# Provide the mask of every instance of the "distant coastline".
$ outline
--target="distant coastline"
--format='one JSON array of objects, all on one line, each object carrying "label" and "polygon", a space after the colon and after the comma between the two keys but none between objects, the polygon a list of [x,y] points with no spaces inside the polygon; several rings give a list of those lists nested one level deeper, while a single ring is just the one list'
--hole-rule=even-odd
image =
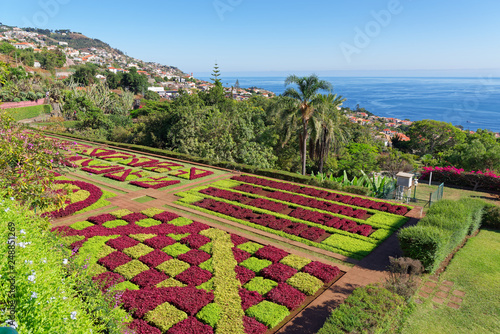
[{"label": "distant coastline", "polygon": [[[348,99],[343,105],[354,109],[357,104],[376,115],[384,117],[391,117],[415,121],[425,119],[431,119],[448,122],[476,132],[477,128],[488,129],[494,132],[500,132],[500,78],[454,77],[320,77],[333,83],[335,93]],[[224,85],[231,86],[238,80],[241,87],[259,87],[273,92],[278,95],[284,92],[284,77],[245,77],[227,76],[221,78]],[[206,80],[210,77],[199,77]]]}]

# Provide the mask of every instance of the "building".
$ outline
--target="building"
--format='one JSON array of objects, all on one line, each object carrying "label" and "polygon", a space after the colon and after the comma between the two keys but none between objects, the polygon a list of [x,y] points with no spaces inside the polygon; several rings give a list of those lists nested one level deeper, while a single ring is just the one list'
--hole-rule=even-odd
[{"label": "building", "polygon": [[30,43],[24,42],[20,43],[16,43],[12,45],[17,49],[24,49],[35,48],[35,45]]}]

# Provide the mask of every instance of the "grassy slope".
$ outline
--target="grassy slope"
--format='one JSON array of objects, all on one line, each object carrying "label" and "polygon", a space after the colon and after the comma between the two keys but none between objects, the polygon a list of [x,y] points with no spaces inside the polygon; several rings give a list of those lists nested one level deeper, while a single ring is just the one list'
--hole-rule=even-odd
[{"label": "grassy slope", "polygon": [[50,113],[52,109],[53,108],[49,105],[36,105],[38,106],[33,106],[17,108],[13,108],[7,109],[7,110],[12,118],[17,121],[21,120],[35,117],[39,116],[43,113]]},{"label": "grassy slope", "polygon": [[466,292],[461,308],[457,310],[444,306],[439,306],[436,310],[430,301],[426,301],[417,307],[415,311],[409,318],[402,332],[404,334],[437,333],[441,334],[468,333],[500,333],[500,233],[496,231],[483,230],[474,238],[470,239],[464,248],[457,253],[446,271],[442,274],[441,279],[455,282],[455,288]]}]

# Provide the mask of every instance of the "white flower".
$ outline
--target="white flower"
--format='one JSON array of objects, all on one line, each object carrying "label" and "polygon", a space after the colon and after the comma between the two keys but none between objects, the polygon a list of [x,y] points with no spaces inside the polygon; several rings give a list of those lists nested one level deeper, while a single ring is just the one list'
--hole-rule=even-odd
[{"label": "white flower", "polygon": [[26,234],[25,230],[23,229],[21,229],[20,232],[20,234]]},{"label": "white flower", "polygon": [[25,264],[31,264],[29,265],[33,264],[33,261],[32,260],[25,260]]},{"label": "white flower", "polygon": [[18,327],[17,321],[16,323],[14,320],[7,320],[6,319],[5,324],[8,326],[15,329]]},{"label": "white flower", "polygon": [[31,299],[37,298],[38,297],[36,292],[32,292]]},{"label": "white flower", "polygon": [[71,312],[70,316],[72,320],[76,320],[76,316],[77,312],[76,311],[72,311],[74,312]]},{"label": "white flower", "polygon": [[9,198],[13,201],[16,200],[12,197]]},{"label": "white flower", "polygon": [[68,263],[68,259],[63,259],[63,265],[67,265]]},{"label": "white flower", "polygon": [[34,274],[29,276],[28,277],[27,279],[32,282],[35,283],[36,278]]},{"label": "white flower", "polygon": [[47,263],[47,262],[46,258],[43,258],[41,262],[43,263]]},{"label": "white flower", "polygon": [[64,300],[66,300],[68,298],[65,296],[61,298]]},{"label": "white flower", "polygon": [[3,211],[8,212],[10,211],[10,208],[7,208]]}]

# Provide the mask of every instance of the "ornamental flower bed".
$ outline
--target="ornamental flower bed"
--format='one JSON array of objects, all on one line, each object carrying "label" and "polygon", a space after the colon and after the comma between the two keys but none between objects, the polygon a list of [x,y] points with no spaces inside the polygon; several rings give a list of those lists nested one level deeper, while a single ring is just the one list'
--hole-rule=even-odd
[{"label": "ornamental flower bed", "polygon": [[[384,202],[372,200],[360,197],[353,196],[337,193],[330,191],[326,191],[304,186],[300,186],[284,182],[280,182],[247,175],[240,176],[235,176],[231,178],[234,180],[254,185],[276,189],[298,194],[302,194],[323,199],[366,208],[371,208],[380,211],[386,211],[394,214],[403,215],[408,212],[408,208],[405,206]],[[244,187],[237,190],[243,191]],[[253,191],[258,192],[258,189]]]},{"label": "ornamental flower bed", "polygon": [[154,164],[148,165],[143,167],[143,169],[150,170],[159,173],[170,172],[170,171],[179,169],[185,167],[182,165],[177,163],[165,161],[161,162],[159,162]]},{"label": "ornamental flower bed", "polygon": [[81,181],[65,180],[58,180],[54,181],[54,185],[71,185],[79,189],[79,190],[71,195],[73,202],[65,205],[64,207],[57,210],[46,212],[42,214],[43,217],[47,217],[56,218],[64,217],[70,215],[87,208],[95,204],[100,200],[103,195],[103,193],[101,189],[89,183]]},{"label": "ornamental flower bed", "polygon": [[175,170],[169,173],[169,175],[175,176],[181,178],[189,180],[193,180],[211,175],[213,174],[213,172],[201,169],[194,167],[193,167],[189,169]]},{"label": "ornamental flower bed", "polygon": [[466,186],[473,187],[474,190],[481,189],[495,191],[500,191],[500,175],[498,175],[494,172],[487,169],[486,171],[471,171],[467,172],[463,169],[450,166],[445,167],[424,167],[421,178],[423,180],[428,180],[431,172],[432,172],[432,180],[460,186]]},{"label": "ornamental flower bed", "polygon": [[180,183],[181,182],[177,180],[173,180],[168,177],[164,176],[165,177],[151,177],[143,179],[139,181],[133,181],[129,182],[130,184],[138,186],[144,188],[160,189],[161,188],[168,187],[168,186]]},{"label": "ornamental flower bed", "polygon": [[125,181],[129,181],[149,176],[149,173],[144,171],[135,171],[131,169],[127,169],[123,170],[124,169],[117,171],[115,171],[111,172],[104,175],[104,177],[105,177],[119,181],[123,182]]},{"label": "ornamental flower bed", "polygon": [[95,174],[105,174],[118,171],[124,169],[124,167],[111,165],[105,164],[101,164],[97,165],[94,165],[82,168],[81,170],[84,171]]},{"label": "ornamental flower bed", "polygon": [[[246,333],[264,333],[278,324],[292,312],[297,311],[306,300],[307,295],[314,295],[324,286],[322,279],[339,278],[340,272],[336,267],[297,256],[270,245],[260,245],[245,238],[192,221],[182,226],[173,225],[175,219],[147,227],[138,225],[135,218],[142,217],[142,213],[126,213],[122,210],[91,217],[87,221],[52,229],[73,240],[84,239],[79,241],[80,248],[73,255],[78,259],[82,250],[91,247],[100,251],[91,253],[88,265],[93,280],[104,291],[111,289],[121,291],[118,295],[120,306],[134,316],[128,327],[140,333],[211,333],[226,328],[226,332],[238,325]],[[110,228],[101,225],[114,220],[124,221],[128,224]],[[165,251],[175,246],[181,251],[169,256]],[[167,212],[159,212],[154,217],[177,216]],[[237,266],[236,257],[244,260]],[[81,256],[89,256],[87,249]],[[233,286],[231,293],[226,290]],[[299,268],[298,263],[306,264]]]},{"label": "ornamental flower bed", "polygon": [[142,157],[134,157],[126,160],[122,160],[118,162],[132,167],[142,167],[149,166],[157,164],[160,160],[150,158],[148,157],[140,156]]}]

